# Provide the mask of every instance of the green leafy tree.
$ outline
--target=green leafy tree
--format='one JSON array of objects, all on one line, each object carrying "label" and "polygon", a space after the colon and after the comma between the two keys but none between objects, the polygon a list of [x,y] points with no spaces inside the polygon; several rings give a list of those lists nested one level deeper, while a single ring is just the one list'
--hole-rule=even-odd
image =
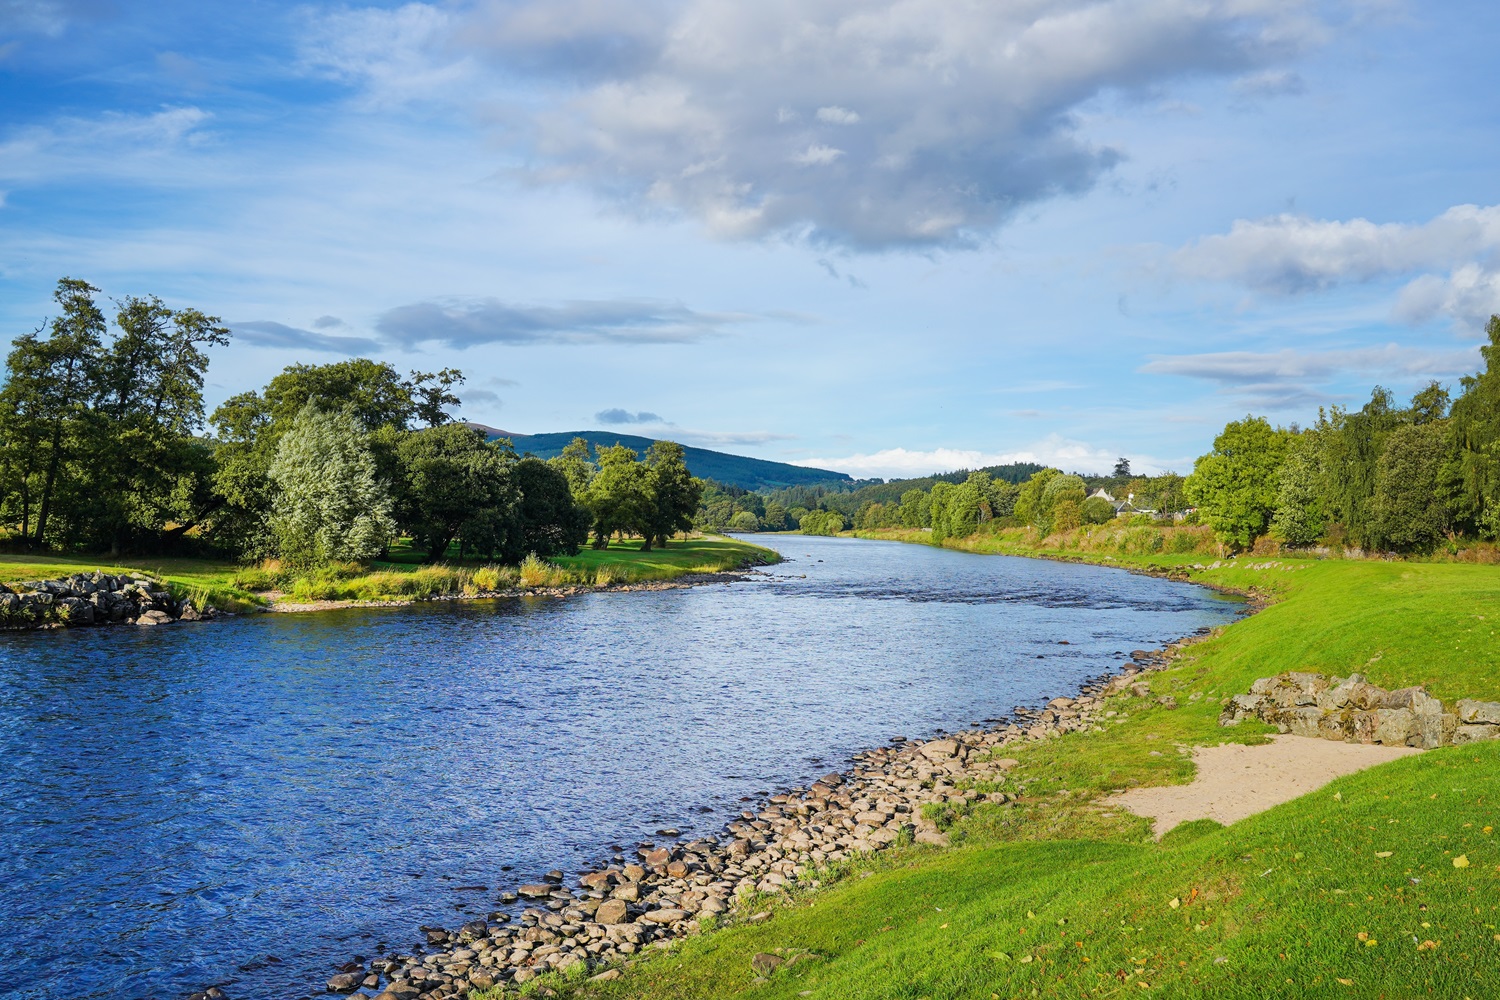
[{"label": "green leafy tree", "polygon": [[597,450],[598,470],[589,483],[587,505],[594,519],[594,549],[606,549],[611,535],[628,533],[645,535],[656,513],[651,471],[636,460],[636,453],[622,444]]},{"label": "green leafy tree", "polygon": [[563,450],[561,454],[549,460],[548,464],[565,476],[575,501],[586,505],[590,483],[598,470],[590,455],[591,449],[588,441],[581,437],[575,437]]},{"label": "green leafy tree", "polygon": [[1325,489],[1321,464],[1322,441],[1316,428],[1291,437],[1280,476],[1275,511],[1270,530],[1281,541],[1294,546],[1310,546],[1322,538],[1327,526],[1327,519],[1323,504]]},{"label": "green leafy tree", "polygon": [[1488,343],[1480,349],[1486,368],[1475,375],[1461,379],[1462,391],[1451,407],[1450,432],[1453,444],[1453,453],[1447,475],[1453,482],[1455,515],[1460,522],[1491,538],[1500,537],[1500,316],[1491,316],[1486,329]]},{"label": "green leafy tree", "polygon": [[268,475],[277,488],[269,521],[281,555],[294,565],[314,565],[331,561],[367,561],[381,552],[395,535],[395,525],[386,488],[376,477],[375,463],[356,415],[350,411],[328,412],[309,402],[280,440]]},{"label": "green leafy tree", "polygon": [[1107,523],[1115,518],[1116,514],[1114,507],[1110,502],[1100,497],[1090,497],[1085,500],[1080,509],[1081,523],[1095,525]]},{"label": "green leafy tree", "polygon": [[934,482],[929,495],[929,514],[932,532],[931,538],[935,542],[940,542],[949,536],[950,513],[949,508],[953,501],[957,488],[954,484],[943,481]]},{"label": "green leafy tree", "polygon": [[692,477],[685,463],[684,447],[674,442],[656,441],[648,448],[644,463],[649,471],[652,505],[644,529],[645,549],[649,550],[653,543],[666,547],[668,539],[676,531],[690,531],[703,491],[703,482]]},{"label": "green leafy tree", "polygon": [[918,489],[913,489],[902,493],[900,503],[900,517],[902,526],[910,528],[922,528],[931,527],[931,501],[928,492]]},{"label": "green leafy tree", "polygon": [[1244,548],[1265,532],[1276,506],[1280,482],[1280,473],[1287,449],[1288,432],[1274,428],[1263,418],[1248,416],[1243,420],[1229,423],[1215,439],[1213,451],[1197,460],[1193,473],[1185,483],[1185,494],[1199,509],[1202,520],[1213,528],[1220,541],[1233,547]]},{"label": "green leafy tree", "polygon": [[587,539],[591,522],[590,511],[575,502],[567,478],[558,469],[534,457],[526,457],[515,465],[514,474],[520,493],[520,551],[541,556],[576,554]]},{"label": "green leafy tree", "polygon": [[214,488],[221,503],[213,518],[213,536],[223,546],[246,555],[264,555],[276,545],[268,526],[275,489],[268,472],[284,435],[307,405],[349,412],[361,430],[380,479],[395,483],[400,475],[399,444],[414,419],[433,425],[448,422],[444,407],[457,401],[448,390],[462,380],[462,374],[450,368],[435,376],[414,371],[408,380],[389,364],[358,358],[325,365],[291,365],[273,378],[262,393],[244,392],[228,399],[209,417],[216,433]]},{"label": "green leafy tree", "polygon": [[767,501],[765,507],[764,524],[766,531],[785,531],[788,526],[788,517],[786,508],[778,501]]},{"label": "green leafy tree", "polygon": [[1049,483],[1064,473],[1054,468],[1046,468],[1036,472],[1021,486],[1013,511],[1013,516],[1023,524],[1036,528],[1044,532],[1050,527],[1049,510],[1044,504],[1043,495]]},{"label": "green leafy tree", "polygon": [[1447,455],[1445,427],[1439,422],[1408,425],[1397,429],[1388,436],[1377,467],[1375,496],[1372,503],[1377,541],[1381,546],[1401,551],[1429,551],[1448,530],[1448,510],[1440,480]]},{"label": "green leafy tree", "polygon": [[759,522],[754,514],[748,511],[739,511],[732,516],[728,526],[729,530],[740,532],[757,532],[760,528]]},{"label": "green leafy tree", "polygon": [[518,487],[512,472],[516,459],[508,443],[489,443],[482,432],[460,424],[448,423],[405,434],[397,447],[401,473],[396,491],[396,513],[399,525],[432,562],[443,559],[452,543],[458,539],[517,559],[526,553],[517,551],[519,536],[509,548],[510,535],[520,536]]}]

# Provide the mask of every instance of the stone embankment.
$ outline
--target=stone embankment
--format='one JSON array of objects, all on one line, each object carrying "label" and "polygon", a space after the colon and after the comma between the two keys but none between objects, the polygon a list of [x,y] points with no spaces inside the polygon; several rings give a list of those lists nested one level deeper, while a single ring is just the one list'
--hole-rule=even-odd
[{"label": "stone embankment", "polygon": [[19,583],[12,586],[0,585],[0,627],[13,629],[64,626],[70,627],[115,624],[157,625],[177,621],[197,621],[214,616],[213,608],[198,609],[189,601],[178,600],[160,581],[136,574],[112,575],[97,571],[53,580]]},{"label": "stone embankment", "polygon": [[1254,681],[1248,694],[1235,696],[1220,717],[1220,725],[1233,726],[1250,717],[1276,726],[1281,733],[1355,743],[1429,748],[1500,738],[1500,702],[1485,702],[1469,699],[1458,700],[1451,709],[1420,686],[1388,691],[1367,682],[1361,673],[1344,678],[1304,672],[1291,672]]},{"label": "stone embankment", "polygon": [[[756,905],[765,895],[819,887],[821,870],[853,857],[908,842],[946,845],[940,821],[976,802],[1014,804],[1014,794],[997,788],[1017,761],[1002,754],[1006,746],[1099,727],[1118,712],[1105,709],[1104,697],[1125,692],[1144,698],[1151,692],[1139,674],[1167,666],[1171,655],[1137,650],[1121,673],[1105,683],[1085,687],[1079,698],[1057,698],[1040,710],[1017,708],[1012,722],[997,729],[963,731],[925,742],[896,737],[889,746],[854,755],[854,768],[772,797],[726,825],[718,834],[669,844],[642,843],[631,858],[617,854],[612,864],[581,874],[574,889],[566,886],[560,870],[499,897],[501,903],[525,906],[519,914],[497,912],[454,929],[423,928],[427,949],[373,960],[352,960],[326,983],[330,992],[382,1000],[444,1000],[499,985],[518,987],[542,974],[582,965],[597,979],[614,979],[645,949],[669,947],[674,940],[701,931],[708,920],[762,921],[772,915]],[[756,956],[764,964],[817,958]]]}]

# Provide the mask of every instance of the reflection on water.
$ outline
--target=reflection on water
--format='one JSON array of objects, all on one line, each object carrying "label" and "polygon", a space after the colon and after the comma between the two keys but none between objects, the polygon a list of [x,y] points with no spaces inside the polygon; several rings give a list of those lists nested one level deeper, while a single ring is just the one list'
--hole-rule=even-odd
[{"label": "reflection on water", "polygon": [[956,553],[919,546],[791,536],[768,539],[790,560],[746,582],[677,590],[240,618],[201,626],[0,635],[0,960],[11,995],[29,998],[177,997],[218,982],[237,1000],[309,995],[348,956],[411,946],[419,924],[455,924],[492,908],[496,891],[556,866],[572,870],[667,826],[703,832],[726,821],[740,797],[804,781],[891,737],[960,728],[1063,693],[1118,664],[1120,651],[1151,646],[1233,618],[1239,607],[1199,588],[1090,567]]}]

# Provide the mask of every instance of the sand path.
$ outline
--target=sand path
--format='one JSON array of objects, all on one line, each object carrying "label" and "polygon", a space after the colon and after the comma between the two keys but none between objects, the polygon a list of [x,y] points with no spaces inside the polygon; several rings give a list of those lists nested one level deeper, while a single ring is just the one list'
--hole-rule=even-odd
[{"label": "sand path", "polygon": [[1271,743],[1255,746],[1236,744],[1194,748],[1193,758],[1198,770],[1191,784],[1133,789],[1107,799],[1106,803],[1154,820],[1154,833],[1158,839],[1180,823],[1206,818],[1229,824],[1322,787],[1334,778],[1422,751],[1416,748],[1353,744],[1287,735],[1270,736]]}]

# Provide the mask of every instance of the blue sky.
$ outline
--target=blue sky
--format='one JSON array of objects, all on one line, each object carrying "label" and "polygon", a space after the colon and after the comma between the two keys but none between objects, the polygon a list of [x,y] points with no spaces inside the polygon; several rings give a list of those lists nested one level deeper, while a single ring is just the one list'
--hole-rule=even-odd
[{"label": "blue sky", "polygon": [[466,371],[463,416],[519,433],[606,427],[863,475],[896,476],[1021,458],[1100,472],[1124,454],[1140,469],[1187,471],[1225,421],[1252,412],[1306,424],[1322,405],[1359,405],[1377,381],[1401,394],[1475,370],[1482,324],[1500,305],[1500,119],[1491,49],[1500,18],[1495,4],[1276,0],[562,0],[354,5],[0,0],[0,320],[11,337],[43,323],[57,277],[84,277],[114,296],[150,293],[224,317],[237,336],[213,356],[208,401],[260,386],[287,364],[372,355],[406,369]]}]

